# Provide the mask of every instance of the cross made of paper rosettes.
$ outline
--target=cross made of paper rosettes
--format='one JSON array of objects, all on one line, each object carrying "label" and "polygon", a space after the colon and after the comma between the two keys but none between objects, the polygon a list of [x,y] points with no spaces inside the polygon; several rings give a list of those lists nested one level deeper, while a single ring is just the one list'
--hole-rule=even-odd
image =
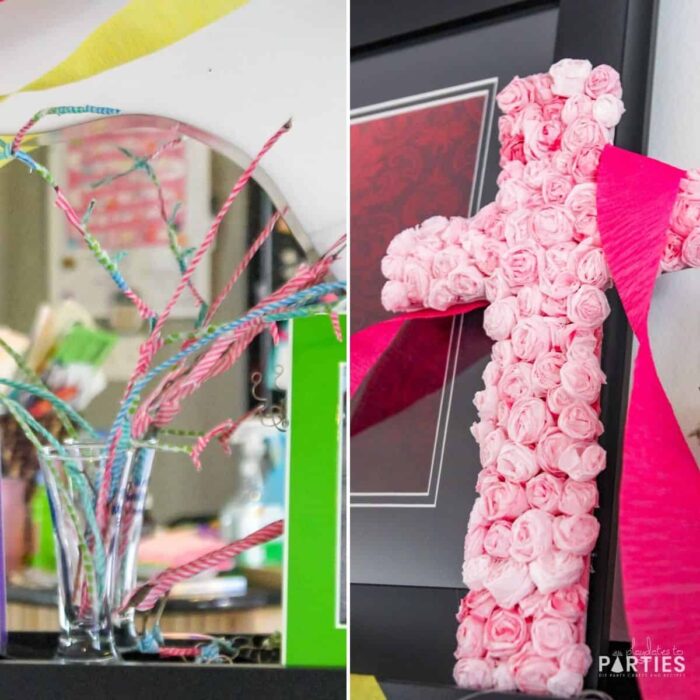
[{"label": "cross made of paper rosettes", "polygon": [[[600,157],[624,111],[619,74],[606,64],[593,68],[588,61],[563,59],[546,73],[515,79],[498,95],[501,169],[496,199],[471,218],[435,216],[393,238],[381,265],[386,278],[381,301],[389,311],[404,312],[428,308],[440,310],[485,298],[484,330],[494,341],[490,360],[483,373],[485,388],[473,398],[480,418],[471,430],[480,447],[481,470],[465,541],[463,579],[469,590],[459,607],[455,675],[458,686],[577,696],[592,658],[584,639],[590,557],[598,536],[596,475],[605,468],[606,454],[596,440],[604,429],[599,419],[601,385],[606,381],[600,365],[602,326],[610,310],[604,291],[612,284],[597,225],[596,178]],[[662,272],[700,265],[700,175],[687,172],[673,210],[661,263]]]}]

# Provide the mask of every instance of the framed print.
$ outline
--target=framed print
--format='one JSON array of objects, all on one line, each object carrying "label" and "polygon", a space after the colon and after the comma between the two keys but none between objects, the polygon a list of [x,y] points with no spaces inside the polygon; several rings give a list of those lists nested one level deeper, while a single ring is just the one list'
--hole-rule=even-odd
[{"label": "framed print", "polygon": [[[352,244],[355,253],[368,260],[377,261],[396,232],[440,210],[453,214],[472,210],[480,197],[498,79],[494,78],[361,108],[351,114],[351,184],[353,195],[351,225],[354,231],[371,232]],[[353,407],[352,430],[353,469],[351,479],[352,504],[358,506],[434,506],[441,473],[450,396],[454,385],[462,324],[448,318],[428,322],[430,337],[404,333],[400,342],[409,352],[418,353],[417,342],[433,347],[434,359],[414,381],[406,381],[405,373],[392,371],[376,373]],[[379,265],[354,265],[351,274],[354,289],[352,327],[358,330],[390,315],[379,304],[382,282]],[[386,452],[383,470],[374,469],[378,450]],[[426,428],[420,432],[409,430],[417,421]],[[410,372],[411,364],[401,368]]]}]

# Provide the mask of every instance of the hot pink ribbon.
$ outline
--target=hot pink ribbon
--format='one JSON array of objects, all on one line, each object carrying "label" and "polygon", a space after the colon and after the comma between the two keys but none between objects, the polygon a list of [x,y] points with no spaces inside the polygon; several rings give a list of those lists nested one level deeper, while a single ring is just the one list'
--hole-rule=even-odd
[{"label": "hot pink ribbon", "polygon": [[697,687],[700,649],[700,473],[657,374],[648,335],[648,316],[671,213],[683,171],[646,157],[608,146],[603,152],[599,165],[597,195],[598,221],[604,252],[631,326],[639,344],[625,434],[619,517],[619,533],[624,599],[628,625],[637,649],[646,649],[649,638],[653,647],[682,650],[687,670],[682,674],[654,673],[652,657],[648,674],[638,664],[639,682],[645,700],[699,697]]},{"label": "hot pink ribbon", "polygon": [[406,321],[424,319],[454,316],[464,314],[476,309],[486,306],[487,302],[483,300],[472,302],[454,306],[442,311],[427,309],[402,314],[381,322],[374,324],[354,333],[351,337],[351,357],[350,382],[351,396],[354,396],[364,380],[391,345]]}]

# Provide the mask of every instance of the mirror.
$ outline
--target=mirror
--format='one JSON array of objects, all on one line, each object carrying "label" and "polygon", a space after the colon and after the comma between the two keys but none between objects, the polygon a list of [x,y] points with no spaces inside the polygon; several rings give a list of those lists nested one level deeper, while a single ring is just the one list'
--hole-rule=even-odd
[{"label": "mirror", "polygon": [[[88,219],[90,231],[117,262],[124,277],[152,308],[161,310],[182,274],[172,250],[174,242],[184,255],[200,242],[248,159],[234,147],[196,129],[158,116],[113,116],[42,134],[27,142],[33,158],[47,166],[78,213],[84,215],[93,199],[97,202]],[[0,167],[0,332],[20,352],[33,353],[47,385],[76,406],[90,423],[104,432],[109,428],[148,329],[55,206],[52,189],[16,161]],[[185,401],[174,427],[202,431],[263,404],[267,418],[246,424],[232,441],[232,457],[213,444],[204,455],[200,474],[186,455],[157,453],[151,477],[144,534],[139,555],[139,573],[143,576],[183,561],[282,516],[285,462],[284,404],[288,378],[287,337],[282,323],[277,344],[268,332],[258,336],[234,367]],[[2,416],[2,458],[8,564],[12,570],[9,598],[9,629],[52,630],[57,628],[50,531],[45,497],[36,484],[36,459],[32,461],[7,416]],[[233,575],[189,584],[174,592],[162,626],[165,631],[272,632],[280,628],[281,545],[274,543],[239,560]],[[193,286],[207,302],[216,296],[273,213],[285,205],[264,171],[264,161],[254,180],[242,192],[223,221],[215,248],[193,278]],[[217,322],[236,318],[290,278],[302,262],[319,258],[291,211],[281,218],[217,313]],[[84,381],[43,361],[47,348],[38,347],[52,322],[58,328],[51,341],[60,345],[64,331],[77,320],[102,334],[107,348],[96,373]],[[189,332],[196,321],[197,307],[185,293],[167,323],[165,334]],[[41,415],[46,427],[59,436],[62,427],[54,415]]]}]

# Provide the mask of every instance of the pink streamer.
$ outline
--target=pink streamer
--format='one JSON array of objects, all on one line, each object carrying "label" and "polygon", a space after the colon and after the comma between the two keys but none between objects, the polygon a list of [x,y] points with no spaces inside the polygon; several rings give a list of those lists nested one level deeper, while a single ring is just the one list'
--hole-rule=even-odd
[{"label": "pink streamer", "polygon": [[466,314],[475,309],[486,306],[486,300],[479,301],[453,306],[444,311],[440,311],[427,309],[413,312],[409,312],[375,324],[354,333],[351,337],[351,351],[350,382],[351,396],[355,395],[365,379],[371,372],[392,344],[406,321],[444,317]]},{"label": "pink streamer", "polygon": [[695,689],[700,667],[700,609],[697,604],[700,593],[700,529],[697,522],[700,509],[700,474],[654,366],[648,331],[648,317],[654,286],[667,236],[668,224],[683,172],[666,164],[609,146],[603,153],[598,173],[598,219],[603,248],[626,313],[639,344],[624,443],[624,464],[620,495],[619,533],[626,617],[636,648],[645,648],[649,638],[653,646],[682,649],[686,665],[685,674],[640,674],[639,681],[645,700],[699,697]]}]

